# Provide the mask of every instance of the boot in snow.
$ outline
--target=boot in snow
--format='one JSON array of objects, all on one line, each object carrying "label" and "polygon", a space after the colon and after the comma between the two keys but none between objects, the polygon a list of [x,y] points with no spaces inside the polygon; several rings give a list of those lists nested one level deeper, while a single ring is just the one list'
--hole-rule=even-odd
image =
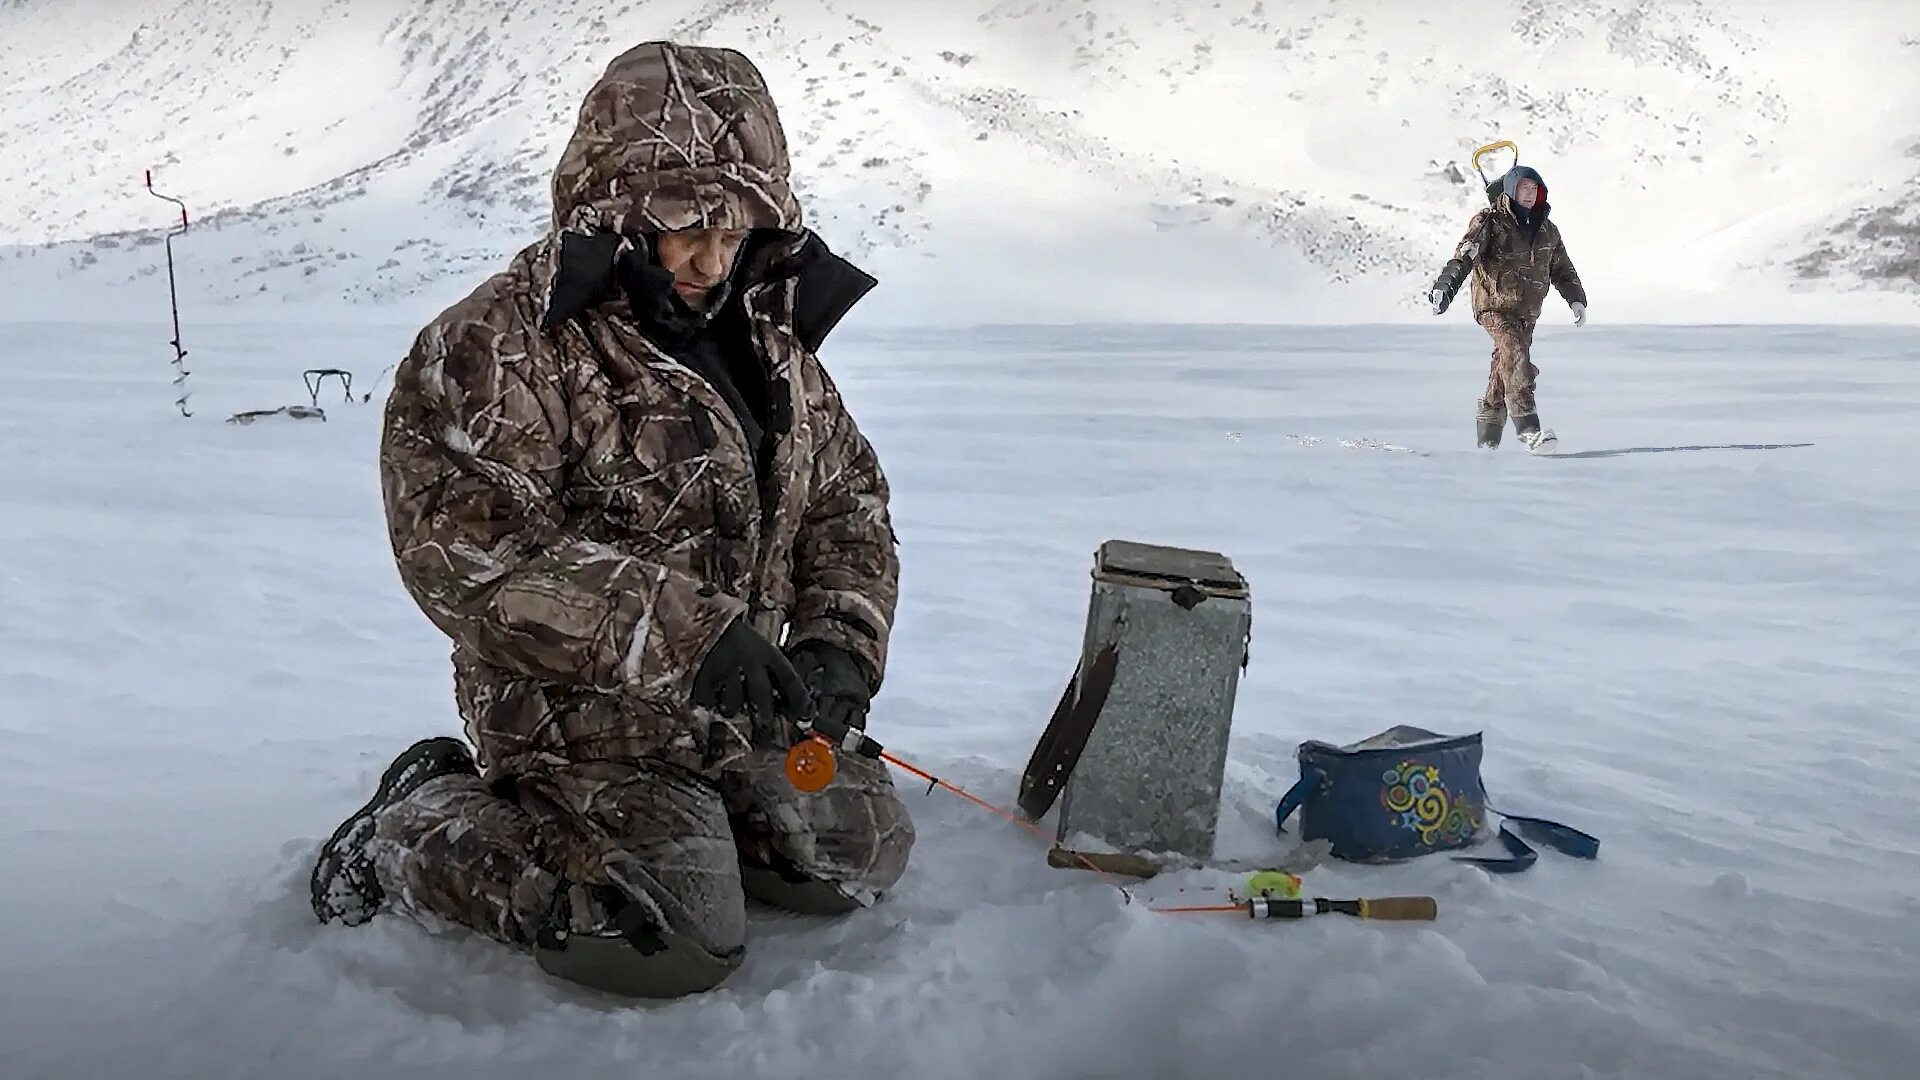
[{"label": "boot in snow", "polygon": [[[545,923],[537,930],[532,950],[537,967],[556,978],[618,996],[646,999],[672,999],[705,992],[719,986],[744,962],[744,947],[716,954],[686,935],[665,929],[657,904],[633,900],[612,885],[576,885],[563,878],[557,883]],[[584,930],[576,925],[576,902],[584,903]]]},{"label": "boot in snow", "polygon": [[1552,451],[1557,444],[1557,439],[1552,429],[1542,428],[1536,413],[1521,417],[1514,417],[1514,424],[1517,435],[1529,453],[1543,453]]},{"label": "boot in snow", "polygon": [[365,846],[372,836],[377,812],[400,801],[431,779],[452,774],[478,775],[474,759],[465,744],[453,738],[439,737],[419,741],[398,756],[386,770],[370,800],[342,823],[320,849],[309,885],[312,908],[322,923],[337,919],[348,925],[360,925],[371,918],[385,898]]},{"label": "boot in snow", "polygon": [[748,897],[764,904],[798,914],[832,916],[846,914],[874,904],[877,897],[847,886],[813,877],[794,867],[791,862],[777,855],[743,858],[740,867],[743,888]]},{"label": "boot in snow", "polygon": [[1481,448],[1497,448],[1500,444],[1507,417],[1507,412],[1504,406],[1490,407],[1481,402],[1476,415],[1477,445]]}]

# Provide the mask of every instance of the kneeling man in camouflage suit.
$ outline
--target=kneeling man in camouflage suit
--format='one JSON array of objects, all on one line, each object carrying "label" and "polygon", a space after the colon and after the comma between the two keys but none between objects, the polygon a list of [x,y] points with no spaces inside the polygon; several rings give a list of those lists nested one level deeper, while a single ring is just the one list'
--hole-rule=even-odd
[{"label": "kneeling man in camouflage suit", "polygon": [[423,330],[399,369],[386,413],[380,476],[399,576],[429,619],[451,639],[456,699],[471,744],[440,737],[413,745],[389,767],[373,797],[320,849],[311,888],[320,919],[360,924],[384,907],[452,921],[532,953],[545,971],[585,985],[640,997],[673,997],[715,987],[743,962],[748,898],[811,914],[845,913],[872,902],[902,876],[915,833],[883,764],[848,753],[825,789],[804,794],[785,778],[783,757],[805,715],[860,725],[885,668],[899,572],[885,476],[815,354],[822,338],[874,283],[801,226],[782,128],[760,72],[734,51],[649,42],[615,59],[588,95],[554,177],[550,232]]}]

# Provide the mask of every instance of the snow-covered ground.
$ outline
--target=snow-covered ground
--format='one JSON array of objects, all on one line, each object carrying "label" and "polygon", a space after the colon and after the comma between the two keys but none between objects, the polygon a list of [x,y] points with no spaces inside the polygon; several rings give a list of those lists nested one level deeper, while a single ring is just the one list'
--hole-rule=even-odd
[{"label": "snow-covered ground", "polygon": [[[401,593],[385,550],[374,465],[383,370],[411,340],[411,326],[188,325],[193,419],[174,412],[164,329],[67,323],[0,326],[0,981],[0,1077],[50,1077],[993,1077],[1872,1078],[1906,1075],[1920,1055],[1920,808],[1905,785],[1920,753],[1920,562],[1913,557],[1920,333],[1865,328],[1542,329],[1540,395],[1567,458],[1470,448],[1486,340],[1462,318],[1434,328],[854,332],[827,353],[894,480],[906,571],[894,666],[874,723],[893,751],[1006,802],[1079,647],[1092,550],[1113,536],[1227,551],[1253,584],[1256,635],[1236,717],[1221,855],[1263,861],[1285,850],[1267,825],[1301,739],[1349,740],[1399,722],[1489,733],[1488,783],[1512,808],[1560,817],[1603,838],[1597,863],[1546,855],[1531,873],[1502,879],[1438,858],[1394,868],[1322,867],[1307,876],[1318,895],[1433,894],[1436,924],[1280,923],[1150,913],[1146,901],[1231,880],[1196,872],[1142,886],[1132,906],[1097,879],[1045,866],[1039,841],[975,807],[902,778],[922,836],[908,875],[890,902],[837,923],[758,917],[749,962],[726,987],[700,999],[644,1008],[577,993],[473,935],[383,918],[357,930],[313,925],[304,883],[313,848],[409,740],[455,729],[444,643]],[[224,425],[231,412],[305,401],[302,368],[349,367],[375,402],[347,405],[327,386],[328,421]]]}]

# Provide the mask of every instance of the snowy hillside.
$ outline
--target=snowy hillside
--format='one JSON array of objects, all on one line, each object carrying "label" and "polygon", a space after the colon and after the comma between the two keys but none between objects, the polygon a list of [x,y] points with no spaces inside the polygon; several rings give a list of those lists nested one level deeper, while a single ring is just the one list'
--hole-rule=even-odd
[{"label": "snowy hillside", "polygon": [[1920,222],[1920,6],[1903,0],[1842,0],[1824,7],[1745,0],[1484,0],[1443,3],[1229,0],[1197,6],[1062,0],[561,0],[551,3],[336,0],[270,4],[241,0],[13,0],[0,4],[0,317],[64,312],[146,317],[165,296],[157,239],[172,210],[140,189],[144,169],[195,211],[197,228],[178,242],[185,303],[247,320],[266,307],[388,305],[403,322],[447,302],[544,226],[547,178],[582,92],[614,54],[643,39],[668,37],[739,46],[767,71],[792,134],[803,197],[825,235],[886,282],[863,318],[899,322],[1130,320],[1340,321],[1427,316],[1412,306],[1481,197],[1458,177],[1473,146],[1506,137],[1542,170],[1601,319],[1914,317],[1920,301],[1915,245]]}]

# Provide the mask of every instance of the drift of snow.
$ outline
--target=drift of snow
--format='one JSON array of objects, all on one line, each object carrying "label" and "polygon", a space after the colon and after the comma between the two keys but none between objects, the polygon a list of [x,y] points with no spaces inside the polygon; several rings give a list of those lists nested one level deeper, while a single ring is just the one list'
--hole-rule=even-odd
[{"label": "drift of snow", "polygon": [[[1471,410],[1487,348],[1477,329],[1131,329],[853,333],[831,342],[827,357],[892,476],[905,568],[894,663],[873,724],[893,751],[991,799],[1007,801],[1078,652],[1093,549],[1112,537],[1222,549],[1248,574],[1255,598],[1252,658],[1237,706],[1220,855],[1261,863],[1287,850],[1269,824],[1301,739],[1348,741],[1395,723],[1488,732],[1487,777],[1499,804],[1568,820],[1603,839],[1596,863],[1545,855],[1530,873],[1500,879],[1438,857],[1396,867],[1323,866],[1306,875],[1312,895],[1435,895],[1437,923],[1269,922],[1149,913],[1153,901],[1214,896],[1229,877],[1193,871],[1142,885],[1132,904],[1090,875],[1046,867],[1040,841],[977,808],[899,776],[921,834],[909,873],[888,901],[838,922],[756,914],[748,963],[722,990],[670,1005],[636,1006],[573,990],[472,933],[384,916],[358,929],[314,925],[304,881],[316,845],[410,740],[456,730],[445,643],[402,593],[385,546],[374,466],[382,369],[405,349],[413,327],[194,326],[192,420],[173,412],[163,331],[33,323],[0,328],[8,386],[0,402],[0,839],[0,955],[6,956],[0,1074],[10,1078],[262,1076],[1035,1077],[1229,1076],[1880,1078],[1920,1060],[1920,810],[1903,792],[1915,760],[1920,568],[1912,556],[1920,334],[1887,330],[1542,330],[1541,395],[1566,457],[1472,450]],[[299,371],[333,364],[353,370],[371,405],[322,391],[327,420],[222,424],[233,411],[307,402]]]}]

